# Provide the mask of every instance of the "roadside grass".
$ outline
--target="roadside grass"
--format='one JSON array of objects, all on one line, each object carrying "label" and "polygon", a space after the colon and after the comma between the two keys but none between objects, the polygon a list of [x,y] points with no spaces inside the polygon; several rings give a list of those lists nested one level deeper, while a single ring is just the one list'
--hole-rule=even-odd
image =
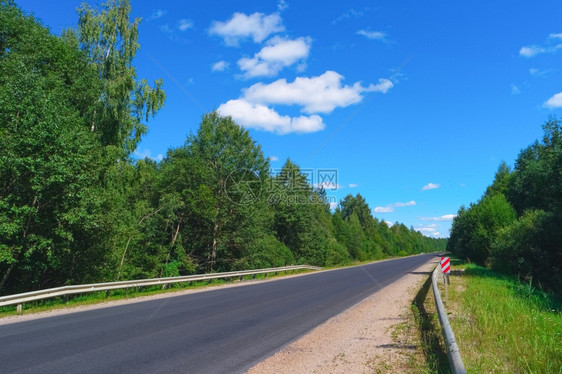
[{"label": "roadside grass", "polygon": [[377,357],[378,365],[371,365],[374,373],[395,373],[399,372],[410,373],[450,373],[447,356],[437,314],[431,286],[430,272],[428,272],[428,278],[417,286],[418,291],[407,312],[402,317],[403,321],[392,327],[391,335],[398,351],[402,357],[400,364],[386,362],[383,357]]},{"label": "roadside grass", "polygon": [[529,283],[524,283],[512,277],[508,277],[479,266],[461,263],[457,260],[453,262],[452,271],[459,275],[451,275],[448,300],[444,300],[449,317],[467,372],[482,373],[562,373],[562,303],[551,295],[535,288]]},{"label": "roadside grass", "polygon": [[[240,282],[237,277],[236,280],[227,281],[224,279],[213,279],[209,280],[178,283],[169,285],[164,289],[160,286],[150,286],[138,288],[131,288],[111,290],[108,294],[104,291],[83,294],[71,295],[67,297],[59,297],[48,299],[40,300],[23,304],[23,310],[24,314],[36,313],[59,309],[63,309],[102,303],[117,300],[130,299],[167,293],[171,293],[194,289],[199,289],[209,287]],[[270,273],[266,276],[262,274],[243,276],[242,281],[267,279],[311,272],[311,270],[303,269],[298,269],[293,271],[279,272],[276,276]],[[16,306],[10,306],[0,307],[0,318],[4,317],[17,315]]]}]

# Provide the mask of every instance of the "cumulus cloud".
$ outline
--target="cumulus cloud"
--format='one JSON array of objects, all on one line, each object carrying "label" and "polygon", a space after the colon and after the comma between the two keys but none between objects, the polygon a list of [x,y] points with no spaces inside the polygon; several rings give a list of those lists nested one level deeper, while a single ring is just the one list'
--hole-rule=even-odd
[{"label": "cumulus cloud", "polygon": [[394,212],[396,208],[412,206],[413,206],[417,205],[415,201],[411,201],[407,202],[399,202],[382,207],[377,207],[372,210],[376,213],[385,213]]},{"label": "cumulus cloud", "polygon": [[311,39],[307,37],[303,37],[292,40],[279,37],[272,37],[262,49],[251,58],[241,58],[238,62],[239,67],[243,72],[243,77],[248,78],[263,76],[274,76],[284,68],[303,61],[308,57],[311,45]]},{"label": "cumulus cloud", "polygon": [[222,60],[213,64],[211,68],[213,72],[214,71],[224,71],[229,67],[229,63],[223,60]]},{"label": "cumulus cloud", "polygon": [[285,30],[281,17],[278,13],[267,15],[257,12],[250,15],[236,12],[230,19],[224,22],[214,21],[211,26],[209,32],[213,35],[217,35],[223,38],[226,44],[230,46],[238,46],[240,41],[251,39],[256,43],[260,43],[266,39],[271,35]]},{"label": "cumulus cloud", "polygon": [[553,109],[561,108],[562,106],[562,92],[561,92],[554,95],[546,101],[543,105],[545,107],[552,110]]},{"label": "cumulus cloud", "polygon": [[358,184],[349,184],[350,189],[351,188],[355,188],[358,187]]},{"label": "cumulus cloud", "polygon": [[394,86],[391,81],[384,79],[379,79],[379,85],[372,84],[367,87],[362,86],[360,82],[356,82],[353,86],[342,85],[343,76],[333,71],[328,71],[321,75],[309,78],[307,77],[297,77],[293,82],[289,83],[285,79],[281,79],[269,84],[258,83],[253,85],[244,91],[244,98],[249,101],[257,103],[264,103],[288,105],[298,105],[303,107],[302,111],[306,113],[329,113],[338,107],[344,107],[361,102],[363,92],[379,91],[385,93]]},{"label": "cumulus cloud", "polygon": [[270,156],[269,159],[271,161],[277,161],[280,159],[276,156]]},{"label": "cumulus cloud", "polygon": [[428,184],[423,186],[422,189],[424,191],[429,190],[436,189],[440,187],[440,184],[428,183]]},{"label": "cumulus cloud", "polygon": [[193,21],[192,21],[188,19],[182,19],[178,21],[178,29],[181,31],[185,31],[193,27]]},{"label": "cumulus cloud", "polygon": [[220,105],[217,110],[221,115],[230,116],[238,123],[248,128],[277,133],[281,135],[291,133],[309,133],[322,130],[326,127],[321,117],[317,115],[293,117],[287,116],[283,116],[274,110],[262,104],[251,103],[243,99],[232,100]]},{"label": "cumulus cloud", "polygon": [[387,36],[385,33],[378,31],[371,31],[363,29],[362,29],[356,32],[356,34],[364,36],[369,39],[385,41]]},{"label": "cumulus cloud", "polygon": [[147,17],[147,21],[155,20],[160,18],[164,16],[167,12],[166,10],[162,9],[154,9],[149,17]]},{"label": "cumulus cloud", "polygon": [[285,0],[278,0],[277,4],[277,8],[279,11],[283,11],[287,9],[288,7],[288,5]]},{"label": "cumulus cloud", "polygon": [[441,227],[441,225],[433,224],[430,224],[426,225],[420,225],[414,228],[414,230],[415,230],[422,233],[423,235],[431,237],[438,237],[442,234],[439,230]]},{"label": "cumulus cloud", "polygon": [[543,47],[537,46],[525,46],[520,49],[519,54],[524,57],[530,58],[535,56],[538,54],[545,53],[546,51],[547,50]]},{"label": "cumulus cloud", "polygon": [[519,51],[520,56],[524,57],[529,58],[533,57],[539,54],[550,53],[554,53],[561,49],[562,49],[562,43],[559,42],[562,41],[562,33],[552,33],[548,35],[545,43],[542,45],[535,45],[523,46]]},{"label": "cumulus cloud", "polygon": [[436,217],[421,217],[419,218],[423,221],[449,221],[453,220],[456,216],[456,214],[448,214],[444,215]]},{"label": "cumulus cloud", "polygon": [[337,208],[338,204],[337,202],[330,202],[329,205],[331,210],[333,210]]}]

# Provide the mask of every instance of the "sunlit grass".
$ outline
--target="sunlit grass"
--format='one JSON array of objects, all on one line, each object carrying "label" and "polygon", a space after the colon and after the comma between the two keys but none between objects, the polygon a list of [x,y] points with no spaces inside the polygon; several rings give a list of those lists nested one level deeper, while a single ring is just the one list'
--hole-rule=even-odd
[{"label": "sunlit grass", "polygon": [[467,371],[478,373],[562,373],[562,304],[552,296],[534,288],[528,283],[522,283],[516,279],[500,275],[484,268],[469,264],[452,267],[465,270],[463,276],[451,276],[451,283],[446,308],[451,314],[450,319]]}]

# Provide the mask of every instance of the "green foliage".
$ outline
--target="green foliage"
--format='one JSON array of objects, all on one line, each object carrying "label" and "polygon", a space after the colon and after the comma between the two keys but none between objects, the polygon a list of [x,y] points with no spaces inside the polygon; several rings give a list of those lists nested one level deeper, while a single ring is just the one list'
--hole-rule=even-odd
[{"label": "green foliage", "polygon": [[484,264],[487,262],[492,244],[498,232],[501,228],[514,222],[516,218],[515,212],[503,194],[499,193],[492,196],[484,196],[478,204],[473,204],[467,209],[462,208],[454,219],[449,242],[449,250],[461,257],[467,258],[479,264]]},{"label": "green foliage", "polygon": [[560,249],[562,220],[562,133],[561,121],[551,117],[543,126],[544,134],[541,142],[537,141],[530,146],[522,150],[517,159],[512,172],[504,162],[499,168],[494,181],[480,202],[471,205],[469,209],[461,208],[453,223],[448,249],[460,256],[484,264],[490,259],[493,268],[508,273],[517,275],[525,279],[532,279],[535,283],[558,292],[562,291],[562,278],[560,274],[562,259],[562,250]]},{"label": "green foliage", "polygon": [[323,266],[378,259],[389,256],[442,250],[444,241],[430,239],[399,224],[390,227],[372,217],[370,209],[362,195],[347,195],[333,215],[324,191],[310,185],[298,166],[288,159],[279,175],[270,176],[268,160],[250,134],[231,119],[212,112],[204,116],[197,132],[189,136],[184,146],[169,150],[165,159],[159,163],[149,159],[133,162],[129,157],[147,128],[143,123],[163,105],[165,95],[159,80],[152,86],[137,78],[133,60],[138,49],[138,20],[129,22],[130,6],[129,0],[111,0],[98,11],[84,4],[80,9],[78,31],[66,30],[61,37],[52,35],[32,17],[24,14],[9,0],[0,3],[0,293],[12,293],[68,284],[170,276],[304,263]]},{"label": "green foliage", "polygon": [[233,270],[259,269],[285,266],[294,264],[295,260],[293,254],[284,244],[280,242],[272,235],[266,235],[256,239],[251,243],[245,256],[237,261],[233,266]]},{"label": "green foliage", "polygon": [[562,237],[559,230],[561,222],[556,220],[560,218],[541,210],[527,210],[519,219],[501,230],[492,248],[491,257],[491,264],[493,269],[506,273],[514,274],[524,280],[530,280],[544,288],[554,289],[562,283],[562,269],[560,268],[562,261],[559,248],[559,244]]},{"label": "green foliage", "polygon": [[[105,226],[101,215],[100,174],[107,162],[106,154],[98,144],[98,139],[88,131],[84,118],[98,91],[95,74],[81,54],[61,40],[51,35],[30,16],[25,16],[9,2],[0,4],[0,30],[2,49],[0,60],[0,155],[0,239],[1,256],[0,267],[0,292],[7,283],[11,290],[40,287],[48,284],[80,281],[96,278],[103,267],[102,249]],[[87,87],[90,91],[78,94]]]},{"label": "green foliage", "polygon": [[70,31],[66,32],[65,37],[70,40],[76,39],[82,50],[86,52],[89,60],[96,68],[98,77],[102,88],[90,122],[91,130],[100,133],[102,144],[121,147],[125,158],[135,150],[136,146],[147,130],[147,126],[141,122],[153,115],[164,105],[165,93],[162,88],[163,83],[160,79],[155,81],[152,88],[145,79],[137,80],[133,60],[140,46],[138,42],[138,27],[141,19],[135,19],[133,23],[128,22],[131,9],[130,0],[109,0],[100,12],[84,3],[79,10],[78,30],[75,35]]}]

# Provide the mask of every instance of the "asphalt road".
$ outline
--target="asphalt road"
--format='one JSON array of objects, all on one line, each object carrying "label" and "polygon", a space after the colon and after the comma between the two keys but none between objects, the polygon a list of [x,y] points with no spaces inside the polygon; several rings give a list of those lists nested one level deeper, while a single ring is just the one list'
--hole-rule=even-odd
[{"label": "asphalt road", "polygon": [[244,286],[184,295],[9,324],[0,326],[0,373],[236,373],[243,372],[333,316],[338,314],[380,289],[412,271],[436,255],[427,254],[337,270],[314,273],[309,275],[262,283],[252,283]]}]

